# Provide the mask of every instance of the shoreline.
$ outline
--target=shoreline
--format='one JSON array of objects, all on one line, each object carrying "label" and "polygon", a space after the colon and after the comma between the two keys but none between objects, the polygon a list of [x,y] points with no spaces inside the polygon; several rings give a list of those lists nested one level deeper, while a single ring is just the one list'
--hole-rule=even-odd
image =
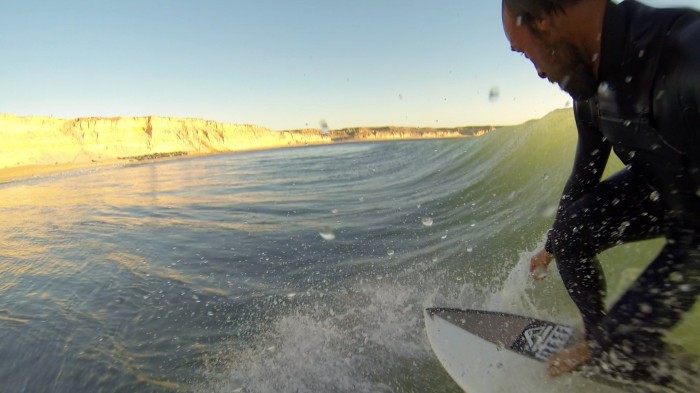
[{"label": "shoreline", "polygon": [[62,173],[66,173],[75,172],[83,170],[110,167],[123,167],[138,164],[146,164],[154,162],[161,162],[186,158],[191,158],[209,156],[223,153],[216,152],[208,153],[183,153],[179,152],[176,154],[148,155],[101,160],[99,161],[79,162],[48,164],[35,164],[12,167],[0,168],[0,185],[26,180],[46,177]]},{"label": "shoreline", "polygon": [[207,155],[297,147],[351,143],[364,143],[415,140],[479,137],[497,128],[493,126],[469,126],[449,128],[404,127],[385,126],[379,127],[361,127],[332,130],[307,129],[280,131],[275,131],[256,125],[223,123],[202,119],[151,116],[135,117],[95,117],[68,119],[34,116],[19,116],[8,114],[0,114],[0,131],[5,141],[0,147],[0,184],[31,178],[49,176],[58,173],[115,165],[124,165]]},{"label": "shoreline", "polygon": [[345,140],[326,143],[319,143],[245,149],[230,151],[206,152],[179,152],[152,154],[137,156],[123,157],[101,160],[48,164],[34,164],[0,168],[0,186],[15,182],[83,170],[110,167],[120,167],[137,164],[144,164],[192,158],[212,156],[222,154],[229,154],[249,152],[309,147],[363,143],[398,142],[407,141],[468,139],[469,135],[462,137],[422,138],[368,139]]},{"label": "shoreline", "polygon": [[109,161],[73,163],[64,163],[49,165],[36,164],[5,168],[0,169],[0,185],[4,185],[9,183],[48,176],[55,175],[55,174],[109,166],[118,166],[125,163],[120,160],[107,160]]}]

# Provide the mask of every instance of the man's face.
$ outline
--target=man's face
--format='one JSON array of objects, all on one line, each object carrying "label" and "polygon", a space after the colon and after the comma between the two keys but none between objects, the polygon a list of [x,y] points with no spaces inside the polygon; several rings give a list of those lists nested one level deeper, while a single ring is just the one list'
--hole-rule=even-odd
[{"label": "man's face", "polygon": [[[588,99],[596,93],[598,84],[591,65],[594,59],[585,59],[578,49],[571,43],[567,41],[551,27],[553,23],[536,23],[530,28],[516,19],[504,5],[502,18],[504,31],[513,51],[523,54],[533,63],[539,76],[559,85],[561,89],[568,93],[575,99]],[[555,18],[557,15],[549,15],[542,18]]]}]

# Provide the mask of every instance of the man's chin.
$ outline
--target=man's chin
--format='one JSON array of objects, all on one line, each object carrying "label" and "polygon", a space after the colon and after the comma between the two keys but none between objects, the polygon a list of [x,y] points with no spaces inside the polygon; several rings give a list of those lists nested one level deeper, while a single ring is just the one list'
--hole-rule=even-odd
[{"label": "man's chin", "polygon": [[578,72],[572,72],[557,80],[557,83],[562,91],[566,92],[575,100],[587,100],[595,96],[598,90],[598,83],[595,77],[584,69],[583,69]]},{"label": "man's chin", "polygon": [[570,95],[574,100],[581,101],[590,99],[595,96],[597,90],[588,88],[577,88],[570,86],[562,87],[564,86],[559,85],[562,91],[563,91]]}]

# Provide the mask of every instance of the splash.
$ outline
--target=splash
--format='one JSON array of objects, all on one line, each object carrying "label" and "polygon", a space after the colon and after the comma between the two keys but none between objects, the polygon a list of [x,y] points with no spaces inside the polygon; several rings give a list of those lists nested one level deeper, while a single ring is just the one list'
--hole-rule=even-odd
[{"label": "splash", "polygon": [[[195,390],[201,392],[320,392],[324,391],[345,392],[379,392],[410,391],[411,386],[431,386],[433,376],[422,376],[421,372],[431,360],[430,350],[422,332],[421,292],[395,282],[390,284],[385,280],[364,280],[345,292],[323,296],[321,291],[312,295],[308,301],[280,317],[265,331],[255,337],[246,345],[238,343],[221,351],[217,358],[218,365],[210,365],[207,383]],[[419,380],[407,381],[402,374],[412,369]],[[436,374],[444,379],[444,374]]]},{"label": "splash", "polygon": [[360,278],[347,288],[329,291],[317,289],[295,296],[293,300],[299,302],[277,311],[280,315],[262,332],[252,337],[244,344],[240,341],[224,349],[216,356],[218,365],[209,367],[207,383],[194,391],[203,392],[316,392],[323,391],[346,392],[387,392],[460,391],[442,369],[432,353],[423,329],[423,309],[437,305],[465,308],[476,308],[517,312],[529,315],[546,313],[538,312],[540,307],[532,298],[532,293],[541,291],[543,286],[534,291],[532,281],[528,279],[527,263],[532,253],[521,253],[515,265],[506,263],[495,274],[481,275],[481,280],[466,280],[453,271],[440,266],[447,261],[434,257],[415,264],[409,270],[373,277]]}]

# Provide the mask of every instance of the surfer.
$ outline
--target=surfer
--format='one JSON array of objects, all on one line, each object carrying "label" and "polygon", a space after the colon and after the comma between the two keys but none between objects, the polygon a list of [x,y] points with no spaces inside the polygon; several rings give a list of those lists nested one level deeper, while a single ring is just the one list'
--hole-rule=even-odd
[{"label": "surfer", "polygon": [[[533,272],[545,268],[554,260],[570,295],[580,311],[585,329],[585,340],[549,358],[547,372],[552,377],[572,370],[587,362],[613,363],[611,353],[625,357],[628,362],[622,373],[634,379],[654,380],[654,358],[664,351],[663,337],[693,305],[700,291],[700,12],[688,9],[656,9],[631,0],[616,4],[608,0],[502,0],[503,28],[513,50],[530,59],[540,77],[557,84],[573,97],[578,140],[573,168],[560,200],[556,216],[544,248],[531,259],[530,268]],[[632,285],[608,311],[604,305],[605,279],[595,255],[617,244],[665,236],[666,245]],[[606,180],[600,179],[612,149],[627,166]]]}]

